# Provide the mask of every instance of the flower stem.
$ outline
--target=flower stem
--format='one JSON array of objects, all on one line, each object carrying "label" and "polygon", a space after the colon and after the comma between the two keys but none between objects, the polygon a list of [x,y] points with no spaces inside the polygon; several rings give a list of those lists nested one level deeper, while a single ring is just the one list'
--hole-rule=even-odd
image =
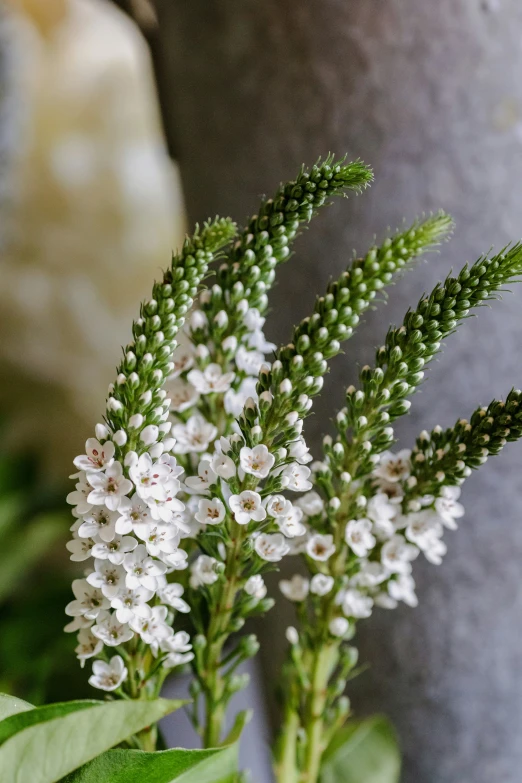
[{"label": "flower stem", "polygon": [[297,737],[300,726],[299,716],[293,708],[287,708],[281,731],[278,752],[278,759],[274,767],[274,773],[278,783],[297,783],[298,779],[297,756]]},{"label": "flower stem", "polygon": [[158,733],[156,724],[155,724],[140,731],[136,736],[140,748],[144,751],[152,752],[156,751]]},{"label": "flower stem", "polygon": [[306,738],[306,746],[304,768],[300,778],[300,783],[317,783],[319,776],[321,760],[325,749],[324,714],[327,704],[327,690],[330,677],[338,661],[338,644],[324,644],[314,653],[312,681],[305,712],[304,727]]}]

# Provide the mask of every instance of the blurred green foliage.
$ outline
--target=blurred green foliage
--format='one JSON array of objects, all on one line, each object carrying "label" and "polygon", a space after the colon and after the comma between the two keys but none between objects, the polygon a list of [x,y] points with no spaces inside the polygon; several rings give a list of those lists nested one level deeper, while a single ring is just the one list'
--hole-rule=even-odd
[{"label": "blurred green foliage", "polygon": [[83,696],[89,692],[73,654],[75,640],[62,633],[65,622],[64,606],[70,599],[71,578],[67,571],[68,561],[65,549],[71,518],[64,500],[66,491],[63,487],[50,489],[41,478],[39,456],[9,452],[2,447],[2,427],[0,421],[0,691],[15,694],[35,704]]}]

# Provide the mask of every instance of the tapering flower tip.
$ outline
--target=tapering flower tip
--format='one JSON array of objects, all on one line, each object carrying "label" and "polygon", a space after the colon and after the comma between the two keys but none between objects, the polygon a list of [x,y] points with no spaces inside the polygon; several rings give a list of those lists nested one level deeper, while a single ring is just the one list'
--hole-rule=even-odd
[{"label": "tapering flower tip", "polygon": [[373,182],[374,176],[372,168],[360,160],[357,160],[346,164],[343,163],[331,166],[335,172],[334,177],[344,189],[351,189],[359,191],[367,187]]},{"label": "tapering flower tip", "polygon": [[225,246],[237,235],[237,224],[229,218],[222,218],[216,217],[215,219],[206,221],[203,226],[200,232],[200,237],[206,249],[213,253]]},{"label": "tapering flower tip", "polygon": [[409,242],[418,247],[428,251],[430,247],[435,247],[450,236],[453,231],[455,225],[452,217],[448,214],[441,210],[425,219],[425,220],[415,222],[405,237],[405,241]]}]

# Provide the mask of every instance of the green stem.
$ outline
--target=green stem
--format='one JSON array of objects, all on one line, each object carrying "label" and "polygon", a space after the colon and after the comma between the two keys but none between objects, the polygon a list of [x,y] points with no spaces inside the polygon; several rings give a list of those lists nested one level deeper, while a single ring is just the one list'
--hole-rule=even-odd
[{"label": "green stem", "polygon": [[300,726],[299,716],[294,709],[288,707],[281,730],[278,753],[278,759],[274,771],[277,783],[297,783],[298,779],[297,756],[297,737]]},{"label": "green stem", "polygon": [[139,732],[136,736],[140,747],[143,751],[147,751],[152,752],[156,751],[157,739],[157,727],[155,723],[154,725],[146,728]]},{"label": "green stem", "polygon": [[319,647],[314,655],[313,670],[311,687],[307,702],[304,724],[306,736],[306,746],[304,766],[299,783],[317,783],[319,775],[322,756],[325,749],[325,733],[324,714],[327,704],[327,690],[330,677],[338,661],[338,644],[325,644]]}]

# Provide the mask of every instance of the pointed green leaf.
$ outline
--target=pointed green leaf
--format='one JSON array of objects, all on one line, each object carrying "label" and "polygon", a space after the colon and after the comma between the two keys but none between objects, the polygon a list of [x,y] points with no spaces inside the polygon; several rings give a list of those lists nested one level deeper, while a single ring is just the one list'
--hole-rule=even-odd
[{"label": "pointed green leaf", "polygon": [[30,714],[24,711],[17,714],[13,714],[0,722],[0,745],[20,731],[32,726],[57,718],[63,717],[69,714],[80,710],[105,704],[105,702],[93,700],[80,700],[41,706],[31,709]]},{"label": "pointed green leaf", "polygon": [[66,778],[62,783],[145,783],[220,783],[233,783],[237,769],[237,745],[233,744],[223,748],[203,750],[188,750],[178,749],[148,753],[140,751],[116,749],[103,754]]},{"label": "pointed green leaf", "polygon": [[33,709],[33,705],[21,699],[5,694],[0,694],[0,727],[3,720],[13,715]]},{"label": "pointed green leaf", "polygon": [[[82,706],[72,711],[70,704],[56,705],[18,714],[16,718],[28,717],[26,726],[17,724],[18,730],[0,746],[0,780],[4,783],[54,783],[64,776],[130,736],[147,727],[181,706],[184,702],[162,699],[152,701],[120,701],[92,703],[88,702],[71,703]],[[44,722],[34,723],[33,711],[49,717]]]},{"label": "pointed green leaf", "polygon": [[384,716],[375,716],[361,721],[352,721],[336,734],[325,753],[321,769],[320,783],[399,783],[401,764],[401,758],[395,731],[391,723]]}]

